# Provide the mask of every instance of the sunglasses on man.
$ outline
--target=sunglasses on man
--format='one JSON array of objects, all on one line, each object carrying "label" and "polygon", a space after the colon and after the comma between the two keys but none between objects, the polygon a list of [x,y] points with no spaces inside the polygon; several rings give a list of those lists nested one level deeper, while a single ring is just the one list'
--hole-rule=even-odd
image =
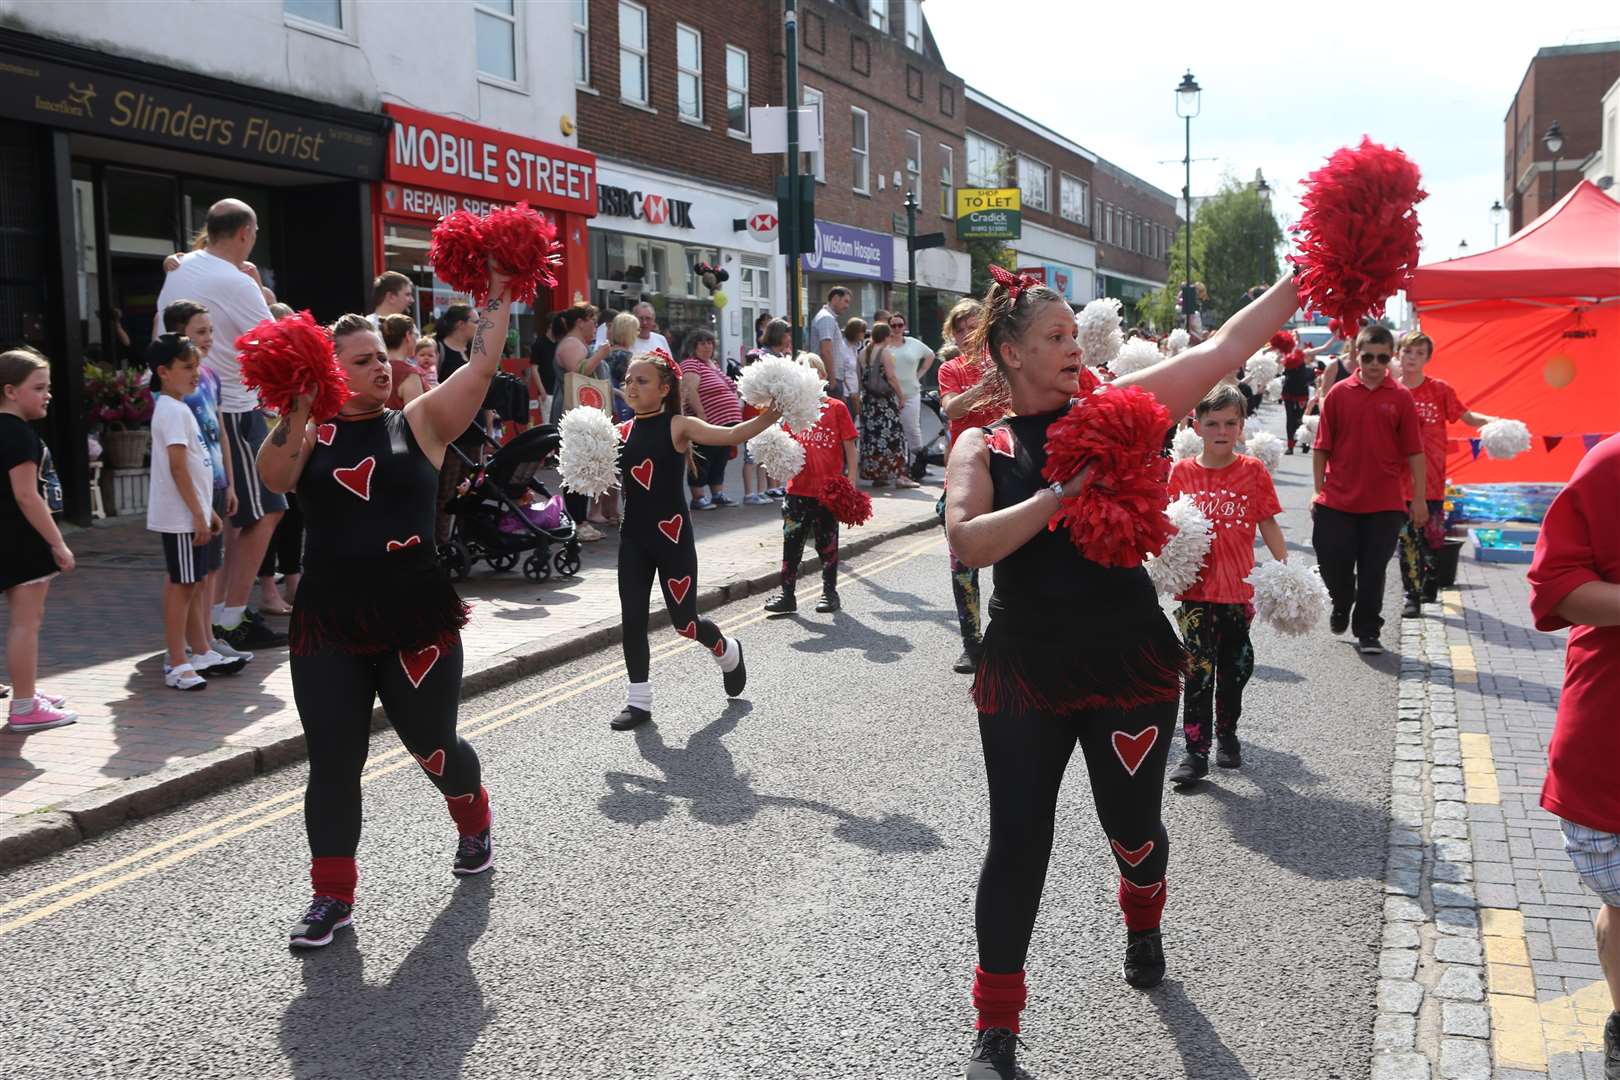
[{"label": "sunglasses on man", "polygon": [[1371,363],[1378,364],[1388,364],[1393,360],[1393,353],[1384,353],[1364,352],[1360,354],[1360,363],[1365,364]]}]

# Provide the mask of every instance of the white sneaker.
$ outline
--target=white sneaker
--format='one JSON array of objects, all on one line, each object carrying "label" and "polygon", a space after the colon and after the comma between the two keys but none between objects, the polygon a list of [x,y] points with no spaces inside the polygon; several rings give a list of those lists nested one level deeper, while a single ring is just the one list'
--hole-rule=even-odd
[{"label": "white sneaker", "polygon": [[604,534],[589,523],[580,523],[576,531],[577,538],[582,542],[594,542],[604,540]]},{"label": "white sneaker", "polygon": [[171,688],[183,691],[198,691],[206,688],[207,684],[206,680],[199,676],[190,663],[171,667],[165,664],[165,684]]},{"label": "white sneaker", "polygon": [[245,663],[254,660],[254,652],[236,649],[224,640],[216,639],[211,642],[210,650],[228,659],[242,659]]},{"label": "white sneaker", "polygon": [[191,666],[198,673],[207,672],[212,674],[225,675],[235,674],[243,668],[247,661],[241,658],[229,658],[212,649],[199,655],[191,655]]}]

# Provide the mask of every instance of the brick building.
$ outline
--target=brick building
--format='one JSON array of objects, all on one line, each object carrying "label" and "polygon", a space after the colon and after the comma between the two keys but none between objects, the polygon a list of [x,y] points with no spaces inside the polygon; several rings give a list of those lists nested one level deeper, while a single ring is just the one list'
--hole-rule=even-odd
[{"label": "brick building", "polygon": [[1031,272],[1062,292],[1070,301],[1084,304],[1097,296],[1097,250],[1091,227],[1094,153],[972,87],[968,88],[965,187],[1018,187],[1021,193],[1022,237],[1007,244],[1018,254],[1018,269]]},{"label": "brick building", "polygon": [[1093,230],[1098,246],[1099,294],[1132,302],[1163,286],[1170,278],[1169,251],[1180,222],[1175,197],[1104,159],[1095,164],[1092,200]]},{"label": "brick building", "polygon": [[[1541,48],[1531,61],[1504,118],[1504,146],[1503,205],[1509,209],[1510,235],[1538,217],[1577,182],[1588,158],[1602,149],[1603,98],[1620,74],[1620,41]],[[1556,196],[1555,192],[1555,157],[1545,145],[1545,134],[1555,121],[1563,133],[1564,145],[1556,157]]]}]

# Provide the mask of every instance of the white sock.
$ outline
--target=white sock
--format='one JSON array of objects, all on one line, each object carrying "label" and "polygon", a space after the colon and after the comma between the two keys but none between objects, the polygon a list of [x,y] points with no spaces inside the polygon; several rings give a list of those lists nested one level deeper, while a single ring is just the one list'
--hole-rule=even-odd
[{"label": "white sock", "polygon": [[226,629],[235,629],[243,620],[245,609],[245,606],[223,606],[220,622]]},{"label": "white sock", "polygon": [[652,708],[652,691],[650,682],[637,683],[633,682],[628,684],[628,706],[642,710],[650,713]]},{"label": "white sock", "polygon": [[35,710],[36,702],[35,698],[29,698],[26,702],[15,698],[11,703],[10,708],[10,714],[15,716],[32,714]]},{"label": "white sock", "polygon": [[723,673],[728,673],[736,669],[741,659],[739,646],[735,638],[723,638],[726,644],[723,654],[715,657],[716,662]]},{"label": "white sock", "polygon": [[212,604],[211,616],[212,624],[217,625],[224,625],[225,610],[226,606],[223,602]]}]

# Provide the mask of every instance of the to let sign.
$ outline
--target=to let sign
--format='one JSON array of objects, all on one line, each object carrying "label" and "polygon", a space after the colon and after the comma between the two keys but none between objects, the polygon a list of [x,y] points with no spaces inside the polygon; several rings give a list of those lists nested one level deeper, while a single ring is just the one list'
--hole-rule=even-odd
[{"label": "to let sign", "polygon": [[993,239],[1021,239],[1021,196],[1018,188],[994,189],[959,189],[956,194],[956,212],[958,237],[964,239],[974,238]]}]

